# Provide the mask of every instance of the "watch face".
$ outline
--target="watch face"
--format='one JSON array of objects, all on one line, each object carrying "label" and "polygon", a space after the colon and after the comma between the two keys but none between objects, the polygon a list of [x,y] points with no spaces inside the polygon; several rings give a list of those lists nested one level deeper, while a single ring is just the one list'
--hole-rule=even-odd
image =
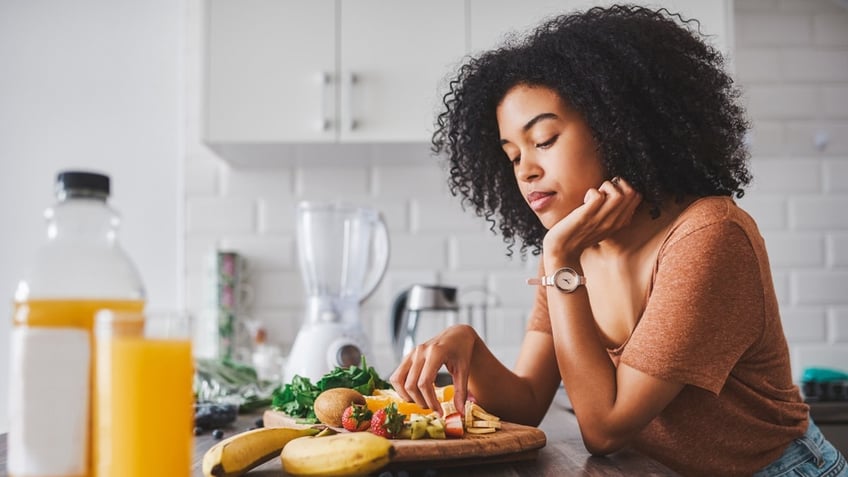
[{"label": "watch face", "polygon": [[554,282],[556,287],[563,291],[572,292],[578,287],[580,283],[578,274],[572,269],[568,268],[564,268],[557,271],[554,278]]}]

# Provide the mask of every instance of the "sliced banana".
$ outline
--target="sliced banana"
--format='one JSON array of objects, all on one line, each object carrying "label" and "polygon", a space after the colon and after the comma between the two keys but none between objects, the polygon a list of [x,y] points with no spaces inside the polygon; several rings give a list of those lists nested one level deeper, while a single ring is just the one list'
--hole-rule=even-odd
[{"label": "sliced banana", "polygon": [[468,428],[467,427],[466,432],[472,434],[487,434],[496,432],[496,428],[477,428],[471,427],[473,428]]},{"label": "sliced banana", "polygon": [[468,433],[475,434],[485,434],[492,433],[501,428],[500,418],[486,411],[478,404],[471,401],[466,401],[464,420],[465,429]]}]

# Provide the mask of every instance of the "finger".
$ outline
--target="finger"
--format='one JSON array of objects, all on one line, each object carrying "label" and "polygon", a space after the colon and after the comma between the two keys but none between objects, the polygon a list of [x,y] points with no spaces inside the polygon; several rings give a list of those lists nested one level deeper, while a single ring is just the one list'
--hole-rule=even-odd
[{"label": "finger", "polygon": [[615,176],[609,181],[615,186],[622,190],[632,190],[631,184],[625,179],[619,176]]},{"label": "finger", "polygon": [[640,193],[634,190],[632,190],[627,193],[628,195],[628,201],[627,222],[629,223],[635,213],[636,210],[642,202],[642,197]]},{"label": "finger", "polygon": [[454,387],[454,393],[453,402],[457,410],[464,416],[465,410],[465,404],[467,397],[467,381],[468,379],[466,370],[457,370],[452,376]]},{"label": "finger", "polygon": [[410,356],[408,354],[401,362],[398,367],[391,376],[389,380],[393,387],[404,400],[411,401],[411,399],[404,387],[405,382],[409,374],[411,366]]},{"label": "finger", "polygon": [[584,197],[584,205],[600,207],[603,202],[605,198],[605,194],[598,189],[590,188],[586,193]]},{"label": "finger", "polygon": [[620,178],[616,177],[610,180],[604,181],[598,188],[599,191],[605,195],[606,202],[609,202],[610,198],[614,204],[620,200],[623,195],[623,191]]},{"label": "finger", "polygon": [[443,360],[440,353],[435,352],[437,346],[431,346],[427,351],[425,360],[422,367],[417,384],[418,389],[423,397],[425,403],[418,404],[426,404],[426,407],[437,412],[441,413],[441,406],[435,391],[435,382],[438,371],[442,367]]},{"label": "finger", "polygon": [[594,217],[592,223],[596,230],[603,235],[615,227],[620,221],[620,217],[623,210],[622,205],[625,200],[620,190],[610,181],[604,181],[598,188],[599,195],[602,200],[593,198],[585,205],[595,205],[594,209],[586,207]]},{"label": "finger", "polygon": [[619,179],[616,185],[624,196],[626,203],[626,208],[625,221],[623,225],[625,225],[630,222],[636,209],[642,201],[642,197],[640,193],[634,189],[630,183],[623,179]]},{"label": "finger", "polygon": [[617,176],[605,182],[598,189],[605,193],[605,199],[603,207],[607,212],[605,223],[610,227],[614,229],[619,228],[629,223],[639,201],[637,192],[624,180]]},{"label": "finger", "polygon": [[611,181],[620,192],[626,197],[633,199],[637,199],[642,200],[640,195],[627,180],[619,177],[614,177]]},{"label": "finger", "polygon": [[424,349],[424,345],[418,345],[411,354],[412,356],[412,364],[411,371],[407,376],[403,386],[407,395],[405,398],[408,401],[412,401],[419,405],[426,406],[426,401],[418,386],[420,380],[422,369],[425,364]]},{"label": "finger", "polygon": [[426,407],[436,412],[440,415],[442,415],[442,411],[441,404],[435,392],[435,377],[428,379],[422,375],[422,379],[419,382],[419,386],[424,396],[427,403]]}]

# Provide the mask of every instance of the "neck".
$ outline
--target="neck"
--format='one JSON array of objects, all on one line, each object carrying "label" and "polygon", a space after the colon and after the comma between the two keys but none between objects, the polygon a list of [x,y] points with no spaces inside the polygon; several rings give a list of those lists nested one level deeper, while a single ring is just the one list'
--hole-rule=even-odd
[{"label": "neck", "polygon": [[652,206],[644,202],[638,206],[629,224],[598,244],[601,252],[611,252],[619,254],[631,254],[637,252],[660,235],[664,236],[672,224],[683,210],[688,206],[691,200],[685,200],[679,203],[672,200],[663,201],[659,216],[655,218],[651,215]]}]

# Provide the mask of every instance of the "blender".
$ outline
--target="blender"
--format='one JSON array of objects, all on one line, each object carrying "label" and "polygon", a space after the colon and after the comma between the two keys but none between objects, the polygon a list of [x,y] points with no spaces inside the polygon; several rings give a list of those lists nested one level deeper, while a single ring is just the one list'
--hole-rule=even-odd
[{"label": "blender", "polygon": [[314,383],[334,368],[360,364],[361,356],[372,357],[369,339],[360,320],[359,311],[360,305],[378,286],[386,271],[389,255],[389,242],[387,228],[379,212],[373,209],[337,202],[305,202],[298,203],[296,216],[298,257],[306,296],[306,308],[303,322],[294,342],[284,370],[284,382],[290,382],[295,375],[309,378]]}]

